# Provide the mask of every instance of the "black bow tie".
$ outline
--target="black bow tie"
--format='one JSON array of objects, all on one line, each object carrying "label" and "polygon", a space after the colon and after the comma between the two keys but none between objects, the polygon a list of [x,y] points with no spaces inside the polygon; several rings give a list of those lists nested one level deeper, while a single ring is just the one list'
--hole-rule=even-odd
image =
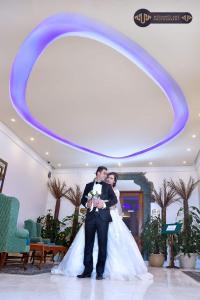
[{"label": "black bow tie", "polygon": [[102,184],[100,185],[104,184],[101,182],[97,182],[96,180],[95,184]]}]

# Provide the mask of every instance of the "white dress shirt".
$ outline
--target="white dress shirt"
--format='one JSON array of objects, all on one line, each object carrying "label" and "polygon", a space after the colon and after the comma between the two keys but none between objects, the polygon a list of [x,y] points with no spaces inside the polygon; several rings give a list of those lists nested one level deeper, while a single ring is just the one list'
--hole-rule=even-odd
[{"label": "white dress shirt", "polygon": [[[93,190],[91,190],[95,193],[96,191],[100,196],[102,192],[102,185],[95,181],[93,186]],[[91,207],[90,210],[91,212],[93,209],[93,202]],[[105,202],[102,208],[106,208],[106,205]],[[98,211],[98,207],[96,210]],[[87,208],[87,203],[86,206]]]}]

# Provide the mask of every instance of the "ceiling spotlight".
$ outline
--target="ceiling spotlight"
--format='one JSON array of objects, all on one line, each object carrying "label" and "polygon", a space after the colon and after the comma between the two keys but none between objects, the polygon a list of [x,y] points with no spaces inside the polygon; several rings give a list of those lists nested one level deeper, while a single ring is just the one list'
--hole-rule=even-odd
[{"label": "ceiling spotlight", "polygon": [[191,148],[189,148],[185,149],[189,152],[191,151]]},{"label": "ceiling spotlight", "polygon": [[153,165],[153,162],[149,162],[149,165]]},{"label": "ceiling spotlight", "polygon": [[30,137],[30,141],[34,141],[36,139],[34,137]]},{"label": "ceiling spotlight", "polygon": [[50,152],[45,152],[45,156],[46,154],[48,157],[49,153]]},{"label": "ceiling spotlight", "polygon": [[192,138],[196,138],[196,134],[192,134]]},{"label": "ceiling spotlight", "polygon": [[60,167],[61,167],[61,163],[58,163],[57,166]]},{"label": "ceiling spotlight", "polygon": [[188,162],[184,161],[183,160],[183,164],[186,164]]},{"label": "ceiling spotlight", "polygon": [[13,118],[11,118],[11,122],[13,122],[13,123],[17,121]]},{"label": "ceiling spotlight", "polygon": [[90,165],[87,163],[84,165],[87,167]]}]

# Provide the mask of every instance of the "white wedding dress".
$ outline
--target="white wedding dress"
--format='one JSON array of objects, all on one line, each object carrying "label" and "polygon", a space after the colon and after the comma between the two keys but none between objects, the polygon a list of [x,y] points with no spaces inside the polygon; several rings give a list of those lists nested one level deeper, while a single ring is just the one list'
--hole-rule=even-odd
[{"label": "white wedding dress", "polygon": [[[149,273],[136,243],[132,235],[123,221],[121,215],[122,210],[119,199],[119,192],[116,188],[115,191],[118,201],[116,206],[110,208],[112,218],[112,222],[109,223],[108,237],[107,252],[107,256],[104,274],[104,278],[116,280],[132,280],[137,278],[142,279],[153,279],[153,275]],[[82,273],[84,269],[83,261],[84,257],[85,232],[85,224],[83,224],[79,230],[72,244],[60,264],[54,267],[51,271],[52,274],[60,274],[72,277]],[[96,272],[95,268],[98,254],[98,246],[97,237],[96,235],[93,252],[93,264],[94,268],[91,276],[95,276]]]}]

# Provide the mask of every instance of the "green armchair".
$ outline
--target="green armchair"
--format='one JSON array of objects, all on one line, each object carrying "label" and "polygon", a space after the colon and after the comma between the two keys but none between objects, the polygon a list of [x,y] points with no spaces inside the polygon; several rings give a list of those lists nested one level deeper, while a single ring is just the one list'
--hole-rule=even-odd
[{"label": "green armchair", "polygon": [[17,222],[19,210],[20,205],[18,200],[14,197],[10,197],[0,193],[0,268],[4,265],[5,260],[8,253],[29,253],[29,232],[24,229],[17,230]]},{"label": "green armchair", "polygon": [[29,219],[24,221],[24,228],[28,230],[29,232],[30,242],[32,243],[36,243],[40,242],[41,243],[48,244],[50,243],[50,239],[45,239],[41,237],[41,233],[42,225],[39,223],[32,221],[34,220]]}]

